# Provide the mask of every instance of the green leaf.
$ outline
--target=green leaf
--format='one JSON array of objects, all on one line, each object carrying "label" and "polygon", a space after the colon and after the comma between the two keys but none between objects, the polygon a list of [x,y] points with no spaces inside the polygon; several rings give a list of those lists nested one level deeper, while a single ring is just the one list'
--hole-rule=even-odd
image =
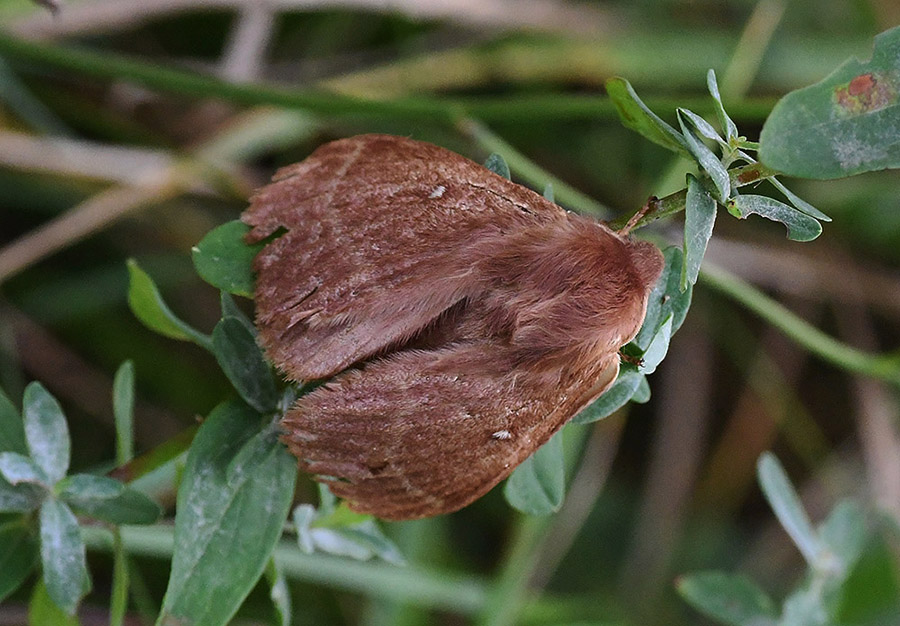
[{"label": "green leaf", "polygon": [[683,253],[680,247],[671,246],[663,250],[664,260],[664,268],[648,299],[647,311],[642,326],[634,340],[629,344],[637,348],[637,357],[647,350],[666,319],[671,315],[672,319],[671,335],[679,329],[685,318],[691,302],[692,294],[692,285],[682,292],[681,285],[681,276],[683,264]]},{"label": "green leaf", "polygon": [[0,602],[17,589],[33,570],[38,558],[38,544],[30,529],[24,525],[16,522],[0,525]]},{"label": "green leaf", "polygon": [[857,503],[851,500],[844,500],[837,505],[818,529],[819,537],[828,550],[827,560],[835,559],[835,563],[823,563],[824,566],[837,571],[837,580],[842,581],[847,577],[861,555],[865,543],[866,535],[865,519],[862,511]]},{"label": "green leaf", "polygon": [[128,294],[128,300],[129,306],[134,314],[144,325],[158,333],[174,339],[191,341],[211,351],[211,339],[207,336],[194,329],[177,317],[169,308],[164,301],[157,287],[150,276],[140,268],[135,260],[131,259],[127,261],[130,280]]},{"label": "green leaf", "polygon": [[709,240],[713,231],[716,215],[717,203],[697,179],[693,175],[687,174],[687,189],[685,209],[684,242],[684,259],[681,276],[681,289],[687,289],[687,287],[696,283]]},{"label": "green leaf", "polygon": [[600,420],[610,415],[627,403],[633,396],[644,376],[633,365],[623,364],[620,369],[618,377],[611,387],[592,403],[573,418],[571,423],[585,424]]},{"label": "green leaf", "polygon": [[240,321],[254,337],[257,335],[255,327],[253,323],[237,305],[233,298],[226,292],[220,292],[220,303],[222,314],[222,318],[233,317]]},{"label": "green leaf", "polygon": [[869,171],[900,167],[900,27],[895,27],[875,37],[872,59],[864,63],[851,58],[825,79],[811,86],[789,93],[777,103],[764,125],[760,138],[760,160],[766,165],[791,176],[821,179],[839,178]]},{"label": "green leaf", "polygon": [[276,613],[277,619],[278,626],[290,626],[292,615],[292,605],[290,593],[286,578],[283,572],[274,559],[270,559],[266,567],[265,573],[270,589],[269,595]]},{"label": "green leaf", "polygon": [[10,485],[15,486],[22,484],[30,484],[49,489],[54,483],[48,477],[45,471],[30,458],[13,452],[0,453],[0,474]]},{"label": "green leaf", "polygon": [[69,615],[73,615],[81,598],[86,594],[90,585],[85,555],[85,548],[75,516],[65,504],[53,498],[47,498],[40,507],[40,548],[43,571],[43,579],[47,587],[47,592],[57,606]]},{"label": "green leaf", "polygon": [[739,132],[736,125],[726,112],[722,102],[714,70],[709,69],[707,75],[707,86],[709,91],[715,102],[715,111],[720,124],[726,134],[726,139],[730,142],[738,138]]},{"label": "green leaf", "polygon": [[65,476],[70,460],[70,442],[68,430],[64,415],[59,404],[51,394],[38,382],[32,382],[25,389],[23,400],[24,427],[27,445],[31,457],[42,470],[51,485]]},{"label": "green leaf", "polygon": [[125,618],[128,607],[129,577],[129,566],[128,559],[121,536],[121,532],[119,528],[112,529],[113,537],[113,560],[112,589],[110,593],[110,599],[109,620],[110,626],[122,626],[125,622]]},{"label": "green leaf", "polygon": [[58,483],[56,489],[58,496],[64,500],[81,500],[108,499],[117,497],[124,491],[125,487],[120,481],[108,477],[85,474],[76,474],[65,478]]},{"label": "green leaf", "polygon": [[365,561],[377,557],[387,562],[397,565],[405,565],[405,560],[396,545],[386,537],[372,517],[353,513],[352,517],[346,518],[340,511],[350,511],[344,505],[333,512],[323,514],[322,509],[316,511],[311,505],[305,504],[294,508],[293,519],[298,538],[298,544],[305,553],[321,552]]},{"label": "green leaf", "polygon": [[681,134],[651,111],[640,99],[628,81],[623,78],[613,77],[605,82],[606,91],[615,106],[623,125],[637,132],[653,142],[688,158],[693,158],[684,138]]},{"label": "green leaf", "polygon": [[639,404],[643,404],[649,401],[651,397],[651,390],[646,376],[642,376],[637,389],[631,399],[632,402]]},{"label": "green leaf", "polygon": [[79,514],[108,522],[114,524],[152,524],[159,520],[163,512],[162,508],[146,495],[132,488],[126,487],[116,496],[105,498],[91,498],[72,496],[67,497],[66,502]]},{"label": "green leaf", "polygon": [[756,214],[771,220],[779,222],[786,226],[789,239],[802,242],[814,240],[822,233],[822,226],[817,220],[797,210],[790,206],[766,196],[747,194],[739,194],[728,200],[727,207],[742,219],[752,214]]},{"label": "green leaf", "polygon": [[656,369],[665,357],[667,353],[673,331],[673,322],[674,316],[670,314],[665,319],[662,325],[645,352],[639,370],[645,376],[654,373]]},{"label": "green leaf", "polygon": [[700,135],[705,138],[715,142],[724,148],[728,147],[727,142],[719,135],[718,131],[702,117],[687,109],[681,108],[677,111],[687,118]]},{"label": "green leaf", "polygon": [[227,623],[260,577],[279,537],[290,506],[296,474],[296,460],[278,440],[277,427],[270,426],[259,432],[259,415],[242,403],[230,402],[218,406],[204,422],[192,444],[178,494],[175,525],[175,546],[171,574],[158,624],[187,623],[209,626]]},{"label": "green leaf", "polygon": [[831,218],[794,194],[784,185],[773,176],[769,180],[790,202],[795,208],[808,215],[819,220],[827,222],[832,222]]},{"label": "green leaf", "polygon": [[778,460],[773,454],[767,452],[762,454],[757,465],[758,480],[765,496],[779,521],[809,564],[813,566],[822,548],[822,545],[809,520],[797,494]]},{"label": "green leaf", "polygon": [[763,590],[746,577],[719,572],[701,572],[681,578],[677,585],[678,593],[697,610],[718,621],[733,626],[763,626],[775,624],[776,614],[774,603]]},{"label": "green leaf", "polygon": [[555,202],[555,197],[554,190],[552,182],[547,182],[544,188],[543,195],[545,199],[551,202]]},{"label": "green leaf", "polygon": [[113,385],[113,407],[116,432],[116,460],[119,465],[125,464],[133,458],[133,451],[134,437],[133,433],[134,397],[134,363],[129,360],[122,363],[115,375]]},{"label": "green leaf", "polygon": [[710,177],[717,192],[716,199],[724,203],[731,193],[731,184],[729,175],[726,169],[714,152],[695,136],[693,132],[688,126],[686,119],[690,119],[689,112],[680,108],[677,110],[678,120],[684,137],[690,151],[702,170]]},{"label": "green leaf", "polygon": [[504,496],[509,504],[520,511],[528,514],[541,516],[551,514],[559,510],[563,502],[565,493],[565,472],[561,430],[548,441],[514,470],[504,485]]},{"label": "green leaf", "polygon": [[264,358],[253,334],[238,317],[224,317],[215,327],[212,337],[214,354],[220,366],[242,399],[253,408],[262,413],[273,411],[277,405],[279,396],[271,370]]},{"label": "green leaf", "polygon": [[208,283],[225,292],[246,297],[252,297],[255,287],[255,277],[252,266],[253,260],[265,244],[261,243],[249,245],[244,242],[244,237],[250,229],[238,219],[221,225],[206,234],[203,238],[192,250],[192,258],[197,273]]},{"label": "green leaf", "polygon": [[28,621],[29,626],[79,626],[80,623],[76,615],[67,615],[51,598],[43,581],[38,581],[34,588],[29,604]]},{"label": "green leaf", "polygon": [[27,450],[25,439],[23,420],[20,414],[13,404],[0,388],[0,452],[8,451],[26,454]]},{"label": "green leaf", "polygon": [[511,173],[508,165],[504,158],[499,153],[491,153],[483,164],[485,168],[508,180],[511,179]]},{"label": "green leaf", "polygon": [[0,475],[0,512],[28,512],[37,508],[47,493],[45,489],[36,485],[24,482],[14,486],[10,484]]}]

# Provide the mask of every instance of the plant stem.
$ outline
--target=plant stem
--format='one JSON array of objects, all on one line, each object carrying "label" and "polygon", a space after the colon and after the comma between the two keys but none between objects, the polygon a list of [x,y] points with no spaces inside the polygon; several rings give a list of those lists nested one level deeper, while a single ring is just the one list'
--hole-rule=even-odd
[{"label": "plant stem", "polygon": [[[470,615],[483,609],[486,600],[485,583],[468,575],[459,575],[445,571],[431,571],[411,566],[403,568],[377,562],[360,562],[349,559],[318,554],[304,554],[294,542],[284,540],[278,544],[273,555],[277,564],[288,578],[305,581],[314,584],[323,584],[376,597],[388,598],[441,610]],[[174,545],[174,529],[170,526],[157,525],[144,527],[126,526],[121,528],[123,544],[129,554],[171,559]],[[108,529],[97,526],[82,526],[82,533],[86,546],[93,550],[111,551],[114,545],[113,535]]]},{"label": "plant stem", "polygon": [[886,381],[900,388],[900,354],[872,354],[854,348],[835,339],[809,324],[782,305],[739,278],[708,262],[704,262],[700,275],[704,284],[732,298],[764,319],[816,356],[843,369]]},{"label": "plant stem", "polygon": [[552,184],[556,202],[582,213],[586,213],[600,219],[608,219],[612,214],[611,209],[591,198],[540,167],[484,125],[475,120],[467,118],[460,121],[457,126],[461,132],[472,139],[484,150],[501,154],[507,162],[511,170],[532,186],[538,189],[548,183]]}]

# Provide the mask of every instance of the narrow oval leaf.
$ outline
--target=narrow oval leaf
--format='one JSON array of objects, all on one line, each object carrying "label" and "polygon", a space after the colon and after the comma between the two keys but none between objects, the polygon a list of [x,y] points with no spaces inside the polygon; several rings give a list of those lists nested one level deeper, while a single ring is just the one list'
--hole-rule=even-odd
[{"label": "narrow oval leaf", "polygon": [[191,341],[207,349],[211,349],[211,342],[210,338],[191,327],[176,316],[165,303],[156,285],[150,276],[139,267],[135,260],[131,259],[127,261],[129,276],[128,304],[133,313],[144,325],[158,333],[174,339]]},{"label": "narrow oval leaf", "polygon": [[15,513],[28,512],[37,508],[47,493],[47,490],[34,484],[24,482],[17,485],[12,485],[0,475],[0,512]]},{"label": "narrow oval leaf", "polygon": [[687,109],[682,108],[678,111],[683,115],[688,118],[694,128],[704,137],[711,140],[724,147],[728,146],[727,142],[722,138],[713,126],[700,116]]},{"label": "narrow oval leaf", "polygon": [[763,626],[775,624],[776,612],[774,603],[765,592],[752,581],[744,576],[727,574],[722,572],[700,572],[681,578],[676,587],[681,596],[698,611],[724,624],[735,626]]},{"label": "narrow oval leaf", "polygon": [[673,322],[674,316],[669,314],[656,334],[644,354],[639,370],[645,376],[653,373],[666,356],[673,331]]},{"label": "narrow oval leaf", "polygon": [[593,422],[607,417],[626,404],[633,396],[638,387],[643,376],[634,365],[623,364],[620,369],[618,377],[612,386],[597,399],[573,418],[571,423],[584,424]]},{"label": "narrow oval leaf", "polygon": [[132,524],[136,525],[151,524],[159,520],[163,512],[161,506],[141,492],[126,486],[117,496],[105,498],[88,498],[73,496],[68,497],[66,501],[72,509],[81,515],[105,521],[114,524]]},{"label": "narrow oval leaf", "polygon": [[779,521],[796,545],[810,566],[814,566],[822,545],[809,520],[798,496],[779,461],[773,454],[766,452],[760,458],[757,465],[758,480],[765,496]]},{"label": "narrow oval leaf", "polygon": [[54,483],[50,480],[45,471],[30,458],[17,453],[5,452],[0,454],[0,475],[11,485],[15,486],[24,483],[40,486],[46,489],[51,488]]},{"label": "narrow oval leaf", "polygon": [[250,245],[245,243],[243,238],[250,228],[237,219],[221,225],[209,232],[192,250],[192,259],[198,274],[208,283],[225,292],[246,297],[252,297],[255,286],[255,276],[252,266],[253,259],[265,244],[261,243]]},{"label": "narrow oval leaf", "polygon": [[116,462],[121,465],[126,463],[132,459],[134,438],[133,431],[134,396],[134,363],[129,360],[122,363],[115,375],[113,385],[113,408],[116,431]]},{"label": "narrow oval leaf", "polygon": [[24,427],[27,445],[31,458],[42,469],[51,485],[64,477],[69,466],[70,458],[70,440],[67,425],[61,407],[54,397],[38,382],[33,382],[25,388],[23,400]]},{"label": "narrow oval leaf", "polygon": [[85,474],[75,474],[64,479],[58,483],[56,491],[59,497],[65,500],[70,499],[109,499],[119,496],[124,490],[124,485],[119,481],[108,477]]},{"label": "narrow oval leaf", "polygon": [[528,514],[541,516],[551,514],[559,510],[563,502],[565,494],[565,473],[562,443],[562,431],[559,431],[546,443],[514,470],[506,482],[504,488],[504,496],[509,504],[520,511]]},{"label": "narrow oval leaf", "polygon": [[80,599],[87,593],[90,584],[85,555],[85,548],[75,516],[65,504],[53,498],[48,498],[43,502],[40,512],[40,548],[43,571],[43,578],[49,595],[56,605],[68,615],[73,615]]},{"label": "narrow oval leaf", "polygon": [[17,409],[5,394],[0,388],[0,452],[9,451],[23,454],[27,454],[23,421],[22,417]]},{"label": "narrow oval leaf", "polygon": [[869,171],[900,167],[900,27],[895,27],[876,36],[872,58],[864,63],[852,58],[821,82],[790,93],[777,103],[764,125],[760,138],[760,160],[767,166],[792,176],[821,179],[838,178]]},{"label": "narrow oval leaf", "polygon": [[646,376],[641,376],[637,389],[631,399],[632,402],[639,404],[643,404],[649,401],[651,397],[651,390]]},{"label": "narrow oval leaf", "polygon": [[730,142],[738,137],[739,133],[736,125],[726,112],[722,102],[714,70],[709,69],[707,75],[707,87],[715,102],[715,110],[720,124],[725,131],[726,135],[726,139]]},{"label": "narrow oval leaf", "polygon": [[684,261],[682,266],[681,285],[682,290],[696,283],[709,240],[713,231],[716,215],[717,203],[699,181],[693,175],[687,174],[687,190],[685,208],[684,243]]},{"label": "narrow oval leaf", "polygon": [[782,223],[787,227],[789,239],[802,242],[814,240],[822,233],[822,227],[820,222],[790,206],[766,196],[747,194],[740,194],[728,200],[727,206],[737,212],[740,218],[744,219],[753,213],[768,219]]},{"label": "narrow oval leaf", "polygon": [[677,109],[679,123],[685,140],[691,153],[701,168],[711,179],[716,189],[718,201],[723,202],[731,195],[731,184],[728,172],[714,152],[695,136],[693,132],[688,126],[687,121],[689,112],[684,109]]},{"label": "narrow oval leaf", "polygon": [[484,163],[484,167],[498,175],[509,180],[511,179],[511,173],[508,165],[503,156],[498,153],[491,153]]},{"label": "narrow oval leaf", "polygon": [[32,571],[37,562],[38,556],[38,544],[31,530],[22,524],[16,523],[8,523],[0,526],[0,602],[17,589]]},{"label": "narrow oval leaf", "polygon": [[807,202],[803,200],[794,194],[782,183],[773,176],[769,180],[790,202],[793,206],[802,212],[818,220],[828,222],[832,222],[831,218]]},{"label": "narrow oval leaf", "polygon": [[648,298],[647,312],[641,328],[632,343],[637,349],[637,356],[646,352],[663,323],[671,314],[672,324],[671,335],[679,329],[685,318],[691,302],[692,294],[692,285],[685,290],[681,290],[681,276],[683,264],[683,252],[679,246],[671,246],[663,250],[665,265],[661,275]]},{"label": "narrow oval leaf", "polygon": [[683,136],[655,114],[643,103],[627,80],[619,77],[612,77],[605,82],[605,87],[608,95],[613,102],[623,125],[637,132],[653,142],[688,158],[693,158]]},{"label": "narrow oval leaf", "polygon": [[[227,623],[260,577],[279,537],[290,506],[296,474],[296,461],[278,440],[277,430],[273,427],[258,431],[259,415],[241,403],[231,402],[218,406],[204,422],[192,444],[178,494],[175,528],[175,546],[171,574],[158,624],[186,623],[209,626]],[[232,463],[239,455],[241,462]]]},{"label": "narrow oval leaf", "polygon": [[272,411],[276,408],[279,396],[271,370],[256,342],[256,338],[239,318],[225,316],[215,327],[212,337],[214,355],[223,371],[238,393],[245,402],[258,411],[265,413]]},{"label": "narrow oval leaf", "polygon": [[851,500],[844,500],[837,505],[818,529],[821,540],[830,552],[830,556],[836,560],[835,567],[829,569],[836,572],[836,578],[841,581],[847,577],[861,555],[866,540],[866,527],[864,514],[857,503]]}]

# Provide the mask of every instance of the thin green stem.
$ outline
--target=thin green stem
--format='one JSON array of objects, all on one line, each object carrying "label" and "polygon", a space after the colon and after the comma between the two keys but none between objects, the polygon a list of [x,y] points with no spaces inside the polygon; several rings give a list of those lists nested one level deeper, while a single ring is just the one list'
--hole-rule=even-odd
[{"label": "thin green stem", "polygon": [[705,261],[700,276],[704,284],[732,298],[764,319],[813,354],[842,369],[886,381],[900,388],[900,354],[872,354],[854,348],[835,339],[809,324],[792,312],[751,285],[724,270]]},{"label": "thin green stem", "polygon": [[[294,542],[283,541],[278,544],[273,555],[277,564],[288,578],[365,594],[463,614],[473,614],[483,609],[486,599],[485,582],[468,575],[460,575],[444,571],[431,571],[411,566],[403,568],[378,562],[364,562],[318,554],[304,554]],[[174,547],[174,528],[158,525],[143,527],[121,527],[123,545],[129,554],[171,559]],[[82,526],[82,533],[86,546],[91,550],[112,551],[114,543],[113,536],[108,529],[97,526]]]},{"label": "thin green stem", "polygon": [[501,154],[507,162],[511,170],[527,183],[539,189],[548,183],[552,184],[556,201],[576,211],[589,214],[600,219],[608,219],[613,213],[609,208],[576,189],[537,165],[484,125],[473,119],[463,119],[456,126],[486,151]]},{"label": "thin green stem", "polygon": [[[149,88],[201,98],[220,98],[239,104],[266,104],[315,112],[330,116],[370,116],[403,119],[423,119],[451,124],[467,116],[483,120],[526,121],[553,119],[612,119],[617,115],[611,102],[604,96],[565,95],[561,94],[488,98],[481,96],[469,99],[461,98],[414,97],[379,100],[348,96],[329,92],[283,88],[269,84],[235,84],[210,76],[139,61],[105,51],[101,53],[74,47],[28,41],[0,32],[0,53],[11,62],[23,62],[41,67],[60,69],[104,79],[126,80]],[[732,114],[747,119],[763,120],[774,105],[774,98],[742,101],[731,106]],[[709,98],[670,99],[647,100],[648,105],[660,111],[685,106],[701,114],[713,110]]]},{"label": "thin green stem", "polygon": [[121,626],[124,622],[128,601],[129,577],[129,569],[127,557],[123,544],[120,531],[117,527],[113,531],[113,582],[111,594],[110,615],[110,626]]}]

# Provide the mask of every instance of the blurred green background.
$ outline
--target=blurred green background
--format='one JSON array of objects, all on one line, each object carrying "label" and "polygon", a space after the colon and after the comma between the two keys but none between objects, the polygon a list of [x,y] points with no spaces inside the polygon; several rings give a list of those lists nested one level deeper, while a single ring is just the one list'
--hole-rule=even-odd
[{"label": "blurred green background", "polygon": [[[615,216],[682,187],[687,164],[621,126],[601,87],[608,76],[624,75],[653,109],[671,123],[675,105],[710,114],[705,70],[716,69],[726,107],[744,134],[754,140],[779,95],[820,80],[849,56],[868,57],[874,35],[900,22],[897,0],[762,1],[728,0],[640,0],[627,3],[542,0],[292,2],[288,0],[69,0],[57,16],[26,0],[0,0],[0,386],[15,399],[29,380],[40,380],[66,407],[73,439],[73,469],[96,468],[115,456],[110,391],[113,371],[123,359],[135,360],[138,389],[136,434],[139,453],[160,445],[207,413],[229,390],[212,357],[193,346],[167,340],[142,327],[127,309],[125,258],[134,257],[152,274],[179,316],[205,331],[218,319],[218,294],[195,276],[189,250],[210,228],[237,217],[253,191],[280,166],[300,160],[324,141],[363,132],[387,132],[441,144],[480,162],[504,142],[595,202],[555,184],[561,205]],[[384,525],[411,562],[436,578],[469,583],[481,599],[433,611],[428,601],[408,603],[340,581],[292,580],[296,624],[460,624],[491,621],[490,583],[508,577],[525,592],[522,624],[703,624],[673,589],[677,575],[706,567],[744,572],[780,598],[803,571],[803,563],[755,487],[755,459],[772,448],[791,472],[815,521],[844,495],[854,495],[869,508],[874,531],[841,610],[849,624],[899,622],[900,402],[896,389],[842,372],[816,359],[700,281],[688,319],[651,383],[653,398],[594,425],[564,508],[534,543],[519,577],[508,571],[510,537],[522,524],[497,491],[459,513],[432,520]],[[755,284],[812,323],[853,346],[880,353],[900,344],[900,181],[894,171],[834,181],[795,181],[791,189],[834,218],[821,238],[807,245],[788,242],[781,226],[755,219],[743,223],[721,214],[708,258]],[[108,556],[89,554],[96,587],[83,612],[84,623],[103,622],[110,577]],[[162,559],[137,559],[146,603],[159,602],[169,567]],[[252,595],[237,618],[242,623],[271,623],[272,612],[262,588]],[[22,623],[27,589],[0,604],[0,625]],[[679,219],[654,226],[656,236],[679,240]],[[315,488],[303,479],[297,497],[314,501]],[[527,182],[541,191],[541,173]]]}]

